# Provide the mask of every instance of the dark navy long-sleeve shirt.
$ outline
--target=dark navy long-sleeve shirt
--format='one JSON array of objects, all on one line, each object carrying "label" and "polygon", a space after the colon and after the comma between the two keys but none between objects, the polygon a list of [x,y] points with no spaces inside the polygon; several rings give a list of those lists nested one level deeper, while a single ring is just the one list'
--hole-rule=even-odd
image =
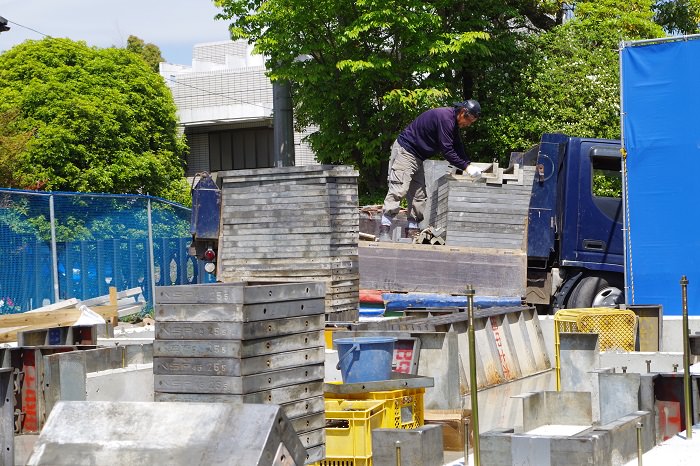
[{"label": "dark navy long-sleeve shirt", "polygon": [[399,145],[422,160],[425,160],[439,153],[452,165],[460,169],[464,170],[470,161],[466,154],[457,122],[457,109],[449,107],[442,107],[426,111],[421,114],[401,132],[397,139]]}]

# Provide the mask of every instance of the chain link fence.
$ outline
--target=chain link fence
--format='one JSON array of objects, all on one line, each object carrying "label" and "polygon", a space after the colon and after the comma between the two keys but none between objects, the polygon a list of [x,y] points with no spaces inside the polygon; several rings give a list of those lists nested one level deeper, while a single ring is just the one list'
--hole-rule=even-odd
[{"label": "chain link fence", "polygon": [[47,193],[6,189],[0,189],[0,314],[19,313],[71,298],[82,300],[109,294],[109,287],[114,286],[120,291],[141,287],[142,293],[138,296],[152,306],[155,286],[199,283],[211,279],[198,261],[186,253],[190,238],[190,209],[153,196],[72,193],[56,192]]}]

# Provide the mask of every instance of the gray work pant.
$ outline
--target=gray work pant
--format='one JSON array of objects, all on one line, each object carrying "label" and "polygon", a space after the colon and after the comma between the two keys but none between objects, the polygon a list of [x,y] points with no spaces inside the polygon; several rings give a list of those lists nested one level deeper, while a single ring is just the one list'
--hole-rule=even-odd
[{"label": "gray work pant", "polygon": [[401,200],[405,197],[407,201],[408,213],[408,222],[415,221],[418,225],[423,219],[427,197],[423,161],[403,148],[396,141],[392,144],[388,172],[388,193],[384,201],[383,210],[384,216],[392,218],[399,212]]}]

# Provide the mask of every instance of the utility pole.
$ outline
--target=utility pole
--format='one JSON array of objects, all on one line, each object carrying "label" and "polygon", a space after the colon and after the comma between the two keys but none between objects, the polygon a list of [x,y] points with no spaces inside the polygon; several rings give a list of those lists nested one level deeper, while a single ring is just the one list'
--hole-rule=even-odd
[{"label": "utility pole", "polygon": [[287,81],[273,81],[273,117],[274,131],[273,135],[274,139],[274,167],[295,166],[295,161],[293,120],[293,112],[291,94],[291,84]]}]

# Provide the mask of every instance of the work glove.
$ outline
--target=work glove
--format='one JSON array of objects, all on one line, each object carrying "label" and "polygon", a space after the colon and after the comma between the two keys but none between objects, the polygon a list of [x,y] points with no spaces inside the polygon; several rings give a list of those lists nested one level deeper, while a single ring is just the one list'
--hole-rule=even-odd
[{"label": "work glove", "polygon": [[466,168],[467,174],[472,177],[477,177],[481,176],[482,172],[482,170],[474,165],[473,164],[469,164]]}]

